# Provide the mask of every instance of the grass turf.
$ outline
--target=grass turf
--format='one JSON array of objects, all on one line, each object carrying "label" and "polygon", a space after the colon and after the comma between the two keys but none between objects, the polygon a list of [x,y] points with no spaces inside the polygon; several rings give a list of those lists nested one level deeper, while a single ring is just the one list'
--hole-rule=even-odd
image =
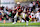
[{"label": "grass turf", "polygon": [[[8,25],[6,26],[11,25],[26,25],[26,21],[25,23],[18,23],[14,24],[10,23],[6,23],[4,24],[5,23],[0,23],[0,25]],[[40,21],[38,24],[38,22],[36,23],[28,23],[28,25],[40,25]]]},{"label": "grass turf", "polygon": [[26,26],[26,22],[24,23],[18,23],[14,24],[10,23],[7,23],[3,24],[5,23],[0,23],[0,27],[40,27],[40,22],[38,23],[39,22],[35,23],[30,23],[29,21],[28,25],[30,26]]}]

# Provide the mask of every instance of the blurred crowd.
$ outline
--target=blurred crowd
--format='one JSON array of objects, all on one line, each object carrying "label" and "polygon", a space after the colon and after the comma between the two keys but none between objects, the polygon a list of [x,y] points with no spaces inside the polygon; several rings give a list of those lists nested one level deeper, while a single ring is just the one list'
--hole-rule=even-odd
[{"label": "blurred crowd", "polygon": [[[0,20],[5,20],[3,19],[8,20],[10,20],[10,18],[14,18],[15,15],[17,11],[16,9],[18,9],[15,7],[19,7],[17,8],[21,7],[23,13],[27,14],[27,17],[32,19],[31,20],[32,22],[32,20],[36,21],[34,20],[38,21],[39,20],[40,22],[40,1],[35,1],[37,2],[34,1],[32,2],[27,6],[28,5],[22,6],[18,6],[20,7],[16,6],[15,5],[14,10],[12,10],[12,9],[7,7],[5,8],[4,6],[0,7]],[[17,20],[19,20],[18,17]]]}]

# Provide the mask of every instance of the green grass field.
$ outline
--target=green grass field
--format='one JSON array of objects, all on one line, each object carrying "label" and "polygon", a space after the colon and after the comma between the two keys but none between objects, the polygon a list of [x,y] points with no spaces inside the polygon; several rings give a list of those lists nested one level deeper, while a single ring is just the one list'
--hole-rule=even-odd
[{"label": "green grass field", "polygon": [[35,23],[28,23],[28,26],[26,25],[26,21],[25,23],[18,23],[14,24],[10,23],[7,23],[3,24],[5,23],[0,23],[0,27],[36,27],[40,27],[40,22],[38,23],[39,22]]}]

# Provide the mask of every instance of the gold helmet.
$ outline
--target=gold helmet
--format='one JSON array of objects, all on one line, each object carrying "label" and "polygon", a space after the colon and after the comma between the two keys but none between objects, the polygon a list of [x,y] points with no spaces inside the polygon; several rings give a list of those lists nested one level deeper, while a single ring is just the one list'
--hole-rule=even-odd
[{"label": "gold helmet", "polygon": [[17,2],[17,4],[20,4],[20,2]]}]

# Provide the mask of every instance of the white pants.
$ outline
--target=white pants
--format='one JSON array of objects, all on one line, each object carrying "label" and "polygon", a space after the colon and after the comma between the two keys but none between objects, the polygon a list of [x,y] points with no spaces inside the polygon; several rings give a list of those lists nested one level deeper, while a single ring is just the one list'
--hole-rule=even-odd
[{"label": "white pants", "polygon": [[14,17],[14,22],[17,18],[18,16],[20,19],[21,22],[23,17],[24,19],[25,17],[25,13],[21,13],[21,16],[17,15],[19,14],[17,12],[16,15]]},{"label": "white pants", "polygon": [[22,18],[25,18],[25,13],[22,13]]},{"label": "white pants", "polygon": [[39,16],[39,20],[40,22],[40,18]]}]

